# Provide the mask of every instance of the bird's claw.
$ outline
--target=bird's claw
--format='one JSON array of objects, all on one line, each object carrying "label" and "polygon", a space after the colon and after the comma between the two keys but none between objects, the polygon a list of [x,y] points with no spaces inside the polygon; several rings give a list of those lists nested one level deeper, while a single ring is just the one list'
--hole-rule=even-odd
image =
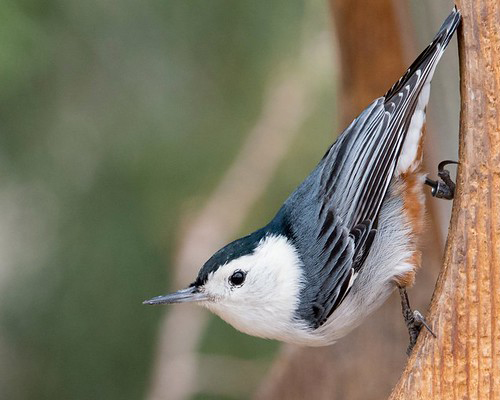
[{"label": "bird's claw", "polygon": [[450,172],[444,167],[449,164],[458,164],[458,162],[450,160],[445,160],[440,162],[438,166],[438,175],[440,179],[436,181],[426,177],[425,184],[431,186],[432,190],[431,192],[433,197],[441,198],[451,200],[454,198],[455,186],[456,186],[450,176]]},{"label": "bird's claw", "polygon": [[414,310],[413,312],[415,321],[416,324],[420,324],[421,327],[425,327],[430,334],[435,338],[437,338],[436,334],[434,333],[428,324],[425,318],[418,310]]},{"label": "bird's claw", "polygon": [[405,288],[399,288],[401,299],[403,315],[409,334],[410,338],[410,342],[406,351],[408,356],[410,355],[415,345],[422,327],[425,327],[432,336],[436,339],[436,336],[430,327],[422,314],[417,310],[412,310],[410,306],[408,296]]}]

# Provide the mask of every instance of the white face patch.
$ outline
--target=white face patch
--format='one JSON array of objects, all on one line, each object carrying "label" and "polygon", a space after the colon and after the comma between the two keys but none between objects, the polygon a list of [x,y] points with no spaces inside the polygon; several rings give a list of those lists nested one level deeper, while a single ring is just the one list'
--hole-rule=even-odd
[{"label": "white face patch", "polygon": [[[251,335],[282,340],[286,340],[298,326],[293,317],[298,304],[299,292],[303,284],[300,260],[294,247],[285,236],[269,236],[260,241],[254,252],[231,261],[210,274],[204,286],[204,292],[214,300],[202,304],[236,328]],[[245,279],[241,285],[231,285],[230,278],[235,271],[244,271]]]}]

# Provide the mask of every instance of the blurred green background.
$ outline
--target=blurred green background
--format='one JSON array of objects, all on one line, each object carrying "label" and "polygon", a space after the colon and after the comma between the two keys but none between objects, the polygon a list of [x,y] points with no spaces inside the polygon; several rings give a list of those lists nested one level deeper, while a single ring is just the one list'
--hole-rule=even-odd
[{"label": "blurred green background", "polygon": [[[263,197],[255,204],[240,229],[243,234],[264,224],[318,160],[334,136],[334,96],[333,49],[328,4],[324,1],[279,0],[275,1],[148,1],[5,0],[0,3],[0,287],[0,398],[5,399],[138,399],[147,397],[154,362],[159,323],[165,308],[146,308],[141,301],[168,289],[182,214],[200,208],[235,157],[240,146],[259,118],[268,88],[298,63],[305,46],[316,37],[322,38],[323,70],[302,69],[300,73],[310,93],[307,115]],[[278,348],[274,342],[249,338],[213,317],[200,343],[200,352],[256,364],[257,375],[240,377],[250,391],[245,395],[238,391],[226,398],[249,398]],[[223,398],[201,387],[192,396],[197,399]]]},{"label": "blurred green background", "polygon": [[[311,170],[340,129],[336,113],[336,44],[327,0],[228,1],[214,0],[77,1],[73,0],[3,0],[0,7],[0,400],[157,399],[152,396],[165,315],[173,308],[142,306],[141,301],[190,282],[174,271],[189,223],[203,209],[231,166],[238,162],[241,150],[266,120],[270,130],[269,110],[280,110],[280,119],[293,121],[292,128],[275,128],[288,138],[282,142],[271,140],[268,147],[283,146],[284,157],[275,154],[277,165],[266,170],[271,176],[251,202],[231,239],[265,225],[290,192]],[[196,340],[197,367],[187,397],[193,399],[245,399],[253,397],[262,378],[267,376],[279,344],[243,335],[211,315]],[[437,73],[429,113],[440,133],[431,137],[435,147],[429,166],[443,159],[456,157],[457,106],[456,60],[447,55]],[[451,7],[451,2],[408,1],[412,21],[401,19],[407,32],[414,23],[418,49],[425,45]],[[274,94],[284,84],[302,95],[301,107],[291,107],[292,101]],[[439,213],[443,238],[450,213]],[[180,369],[176,377],[160,377],[172,383],[184,373]],[[257,168],[248,172],[247,178],[263,173]],[[243,187],[253,180],[241,179]]]}]

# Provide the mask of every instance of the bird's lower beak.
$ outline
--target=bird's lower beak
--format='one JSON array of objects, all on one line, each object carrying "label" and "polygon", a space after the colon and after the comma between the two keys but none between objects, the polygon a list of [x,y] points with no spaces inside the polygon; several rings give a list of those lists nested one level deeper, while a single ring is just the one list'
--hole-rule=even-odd
[{"label": "bird's lower beak", "polygon": [[169,294],[155,297],[151,299],[144,301],[143,304],[151,305],[162,304],[178,303],[193,302],[199,302],[208,300],[208,296],[204,293],[199,291],[199,288],[192,286],[185,289],[180,290],[176,292]]}]

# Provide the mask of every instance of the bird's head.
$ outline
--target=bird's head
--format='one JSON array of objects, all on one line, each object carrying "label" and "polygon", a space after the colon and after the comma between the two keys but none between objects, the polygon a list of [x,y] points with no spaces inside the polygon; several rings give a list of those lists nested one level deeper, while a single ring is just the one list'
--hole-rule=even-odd
[{"label": "bird's head", "polygon": [[213,255],[202,267],[195,281],[187,288],[174,293],[156,297],[143,303],[148,304],[162,304],[194,302],[204,306],[241,331],[256,336],[285,340],[300,323],[295,316],[299,301],[299,293],[304,284],[301,261],[296,249],[287,236],[261,230],[227,245]]}]

